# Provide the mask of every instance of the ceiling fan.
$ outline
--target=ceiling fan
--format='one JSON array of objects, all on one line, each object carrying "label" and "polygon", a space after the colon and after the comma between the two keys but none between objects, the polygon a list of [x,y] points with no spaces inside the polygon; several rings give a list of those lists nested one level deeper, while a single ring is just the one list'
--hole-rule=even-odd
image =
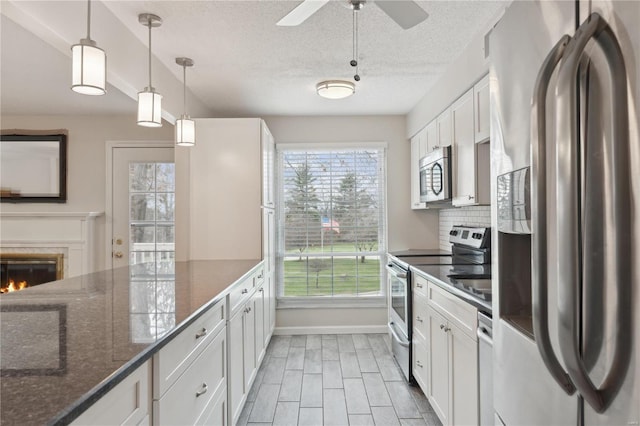
[{"label": "ceiling fan", "polygon": [[[409,29],[422,22],[429,16],[418,4],[410,0],[375,0],[375,4],[393,20],[404,29]],[[304,0],[276,24],[279,26],[296,26],[301,24],[331,0]],[[345,0],[353,10],[360,10],[364,5],[367,0]]]}]

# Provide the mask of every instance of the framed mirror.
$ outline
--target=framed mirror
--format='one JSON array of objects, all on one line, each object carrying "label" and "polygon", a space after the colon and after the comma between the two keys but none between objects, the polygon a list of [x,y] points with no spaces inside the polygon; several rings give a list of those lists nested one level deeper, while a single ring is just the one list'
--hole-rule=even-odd
[{"label": "framed mirror", "polygon": [[67,136],[63,134],[37,135],[3,134],[0,138],[0,202],[31,203],[37,202],[52,203],[65,203],[67,198],[66,176],[67,172]]}]

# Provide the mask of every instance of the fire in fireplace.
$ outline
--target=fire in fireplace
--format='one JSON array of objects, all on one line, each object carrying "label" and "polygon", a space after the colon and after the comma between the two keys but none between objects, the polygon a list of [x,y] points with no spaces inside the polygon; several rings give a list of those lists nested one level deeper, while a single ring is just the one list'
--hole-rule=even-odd
[{"label": "fire in fireplace", "polygon": [[63,274],[63,254],[51,254],[12,253],[8,254],[0,254],[0,293],[6,293],[61,279]]}]

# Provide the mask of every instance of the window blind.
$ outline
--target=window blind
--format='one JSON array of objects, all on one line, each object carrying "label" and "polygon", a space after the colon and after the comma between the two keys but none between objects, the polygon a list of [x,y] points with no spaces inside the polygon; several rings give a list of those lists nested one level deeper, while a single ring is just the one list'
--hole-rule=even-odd
[{"label": "window blind", "polygon": [[384,147],[378,144],[351,148],[296,147],[292,146],[278,147],[278,213],[277,273],[279,298],[314,298],[355,297],[379,297],[384,295],[383,260],[386,250],[385,174],[386,154]]}]

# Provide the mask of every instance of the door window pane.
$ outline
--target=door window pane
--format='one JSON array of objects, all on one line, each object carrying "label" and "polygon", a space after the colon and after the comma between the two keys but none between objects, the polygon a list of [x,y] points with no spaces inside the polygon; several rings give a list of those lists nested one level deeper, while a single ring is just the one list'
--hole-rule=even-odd
[{"label": "door window pane", "polygon": [[175,325],[175,192],[175,168],[173,163],[131,163],[129,168],[130,210],[129,222],[130,236],[129,248],[130,254],[130,299],[129,304],[132,343],[145,343],[154,341],[161,337]]}]

